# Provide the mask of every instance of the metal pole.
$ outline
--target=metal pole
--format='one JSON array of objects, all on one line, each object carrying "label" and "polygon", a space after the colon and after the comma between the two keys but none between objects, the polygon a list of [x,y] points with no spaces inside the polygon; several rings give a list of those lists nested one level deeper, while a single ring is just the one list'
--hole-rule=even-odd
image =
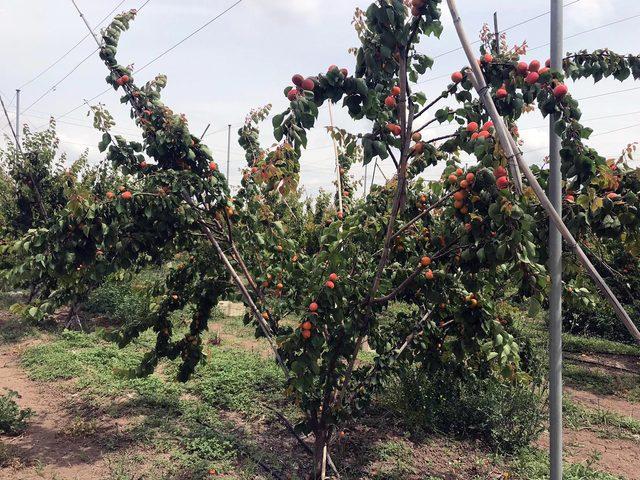
[{"label": "metal pole", "polygon": [[206,127],[202,134],[200,138],[200,141],[202,141],[202,140],[206,134],[209,129],[211,125],[211,123],[209,123]]},{"label": "metal pole", "polygon": [[364,186],[364,191],[363,198],[366,198],[367,190],[367,181],[368,165],[365,165],[364,177],[363,188]]},{"label": "metal pole", "polygon": [[230,164],[230,154],[231,134],[231,124],[229,124],[228,127],[228,140],[227,155],[227,159],[226,172],[227,182],[229,182]]},{"label": "metal pole", "polygon": [[[562,265],[562,236],[551,219],[549,225],[549,267],[551,279],[551,291],[549,303],[549,331],[550,339],[549,343],[550,421],[550,480],[562,480],[562,453],[563,449],[562,414]],[[562,179],[560,153],[561,139],[555,132],[554,125],[559,116],[555,114],[550,117],[550,171],[548,195],[555,210],[562,216]],[[551,0],[550,19],[551,68],[562,71],[563,51],[563,7],[562,0]]]},{"label": "metal pole", "polygon": [[495,50],[496,54],[500,55],[500,36],[498,26],[498,16],[497,12],[494,12],[494,17],[493,15],[494,21],[495,42]]},{"label": "metal pole", "polygon": [[20,93],[21,93],[20,89],[16,89],[16,139],[15,137],[16,143],[16,157],[20,149],[20,135],[21,131],[20,124]]}]

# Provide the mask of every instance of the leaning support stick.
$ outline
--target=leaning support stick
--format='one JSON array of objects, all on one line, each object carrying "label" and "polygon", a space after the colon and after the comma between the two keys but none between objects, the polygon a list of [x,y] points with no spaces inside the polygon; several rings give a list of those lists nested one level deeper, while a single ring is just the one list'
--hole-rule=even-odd
[{"label": "leaning support stick", "polygon": [[564,223],[561,217],[556,211],[537,180],[524,160],[520,151],[515,147],[515,143],[509,132],[503,120],[500,116],[486,85],[482,72],[475,57],[463,27],[461,19],[456,6],[455,0],[446,0],[460,41],[471,67],[471,80],[493,122],[501,144],[509,160],[515,159],[541,204],[561,234],[567,244],[575,254],[613,308],[617,315],[637,342],[640,343],[640,333],[622,305],[588,258]]}]

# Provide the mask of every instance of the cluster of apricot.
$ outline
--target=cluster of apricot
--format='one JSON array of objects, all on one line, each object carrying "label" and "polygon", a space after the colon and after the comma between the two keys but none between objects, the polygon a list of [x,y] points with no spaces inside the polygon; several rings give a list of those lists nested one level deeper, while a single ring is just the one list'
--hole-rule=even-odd
[{"label": "cluster of apricot", "polygon": [[[133,196],[132,192],[128,190],[123,186],[119,186],[118,189],[120,193],[120,197],[125,200],[131,200]],[[106,197],[108,200],[112,200],[117,197],[115,193],[111,191],[107,191],[106,193]]]},{"label": "cluster of apricot", "polygon": [[471,133],[470,140],[487,139],[491,136],[494,131],[494,125],[492,121],[489,121],[480,127],[477,122],[469,122],[466,128],[467,132]]}]

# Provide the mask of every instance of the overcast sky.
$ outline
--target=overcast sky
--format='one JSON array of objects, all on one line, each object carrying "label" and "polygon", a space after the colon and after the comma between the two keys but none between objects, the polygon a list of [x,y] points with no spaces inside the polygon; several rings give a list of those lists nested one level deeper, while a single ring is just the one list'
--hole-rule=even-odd
[{"label": "overcast sky", "polygon": [[[309,75],[324,71],[332,63],[353,71],[354,59],[346,50],[358,44],[351,20],[356,6],[365,9],[370,2],[362,0],[245,0],[136,76],[138,83],[162,72],[170,79],[163,99],[174,111],[187,114],[192,132],[199,135],[211,123],[206,141],[221,165],[226,161],[227,125],[232,123],[231,183],[238,183],[240,169],[244,164],[243,153],[236,141],[237,129],[250,109],[272,102],[277,113],[288,105],[282,93],[294,72]],[[13,106],[14,89],[22,86],[22,121],[34,128],[43,128],[49,115],[60,117],[106,89],[106,69],[96,54],[90,54],[97,47],[89,37],[63,59],[34,81],[26,85],[88,33],[70,0],[0,0],[0,39],[3,67],[0,79],[0,95]],[[237,0],[150,0],[133,24],[131,30],[122,36],[118,59],[140,67],[233,4]],[[622,54],[640,51],[640,5],[637,0],[566,0],[565,23],[565,51],[608,47]],[[568,85],[576,99],[626,89],[634,90],[583,100],[583,121],[595,130],[592,144],[605,156],[616,156],[627,143],[640,140],[640,82],[586,81]],[[467,32],[474,38],[484,22],[492,22],[493,11],[498,11],[501,29],[540,15],[537,19],[507,31],[510,45],[526,40],[532,49],[526,59],[548,59],[549,15],[548,0],[532,0],[525,2],[486,0],[480,2],[458,1]],[[302,182],[311,196],[322,187],[330,189],[335,170],[331,140],[323,129],[329,122],[327,109],[323,106],[317,128],[310,136],[309,148],[302,159]],[[430,99],[438,95],[448,83],[448,78],[438,78],[466,65],[461,50],[438,56],[459,46],[447,10],[443,14],[445,29],[440,41],[432,39],[421,42],[420,51],[437,58],[435,64],[419,86]],[[88,147],[92,161],[101,160],[96,145],[99,138],[83,106],[59,119],[58,128],[62,148],[73,158]],[[530,114],[520,124],[529,162],[539,162],[545,155],[548,133],[538,112]],[[138,131],[112,90],[90,103],[103,102],[118,121],[115,130],[135,138]],[[121,0],[76,0],[94,28]],[[335,118],[336,125],[359,132],[367,128],[366,123],[354,124],[336,107]],[[117,11],[138,7],[144,0],[125,0]],[[430,130],[428,138],[451,132],[451,127]],[[265,143],[271,144],[270,123],[264,123]],[[27,108],[59,81],[59,85],[31,108]],[[581,32],[624,19],[628,20],[575,36]],[[364,170],[357,166],[352,172],[360,179]],[[4,134],[9,132],[3,117],[0,121]],[[72,71],[88,55],[89,59]],[[390,172],[388,163],[383,169]]]}]

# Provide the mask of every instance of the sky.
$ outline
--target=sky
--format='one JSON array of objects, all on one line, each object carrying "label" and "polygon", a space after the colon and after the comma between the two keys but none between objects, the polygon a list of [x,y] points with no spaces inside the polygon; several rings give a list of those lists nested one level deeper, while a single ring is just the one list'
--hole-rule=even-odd
[{"label": "sky", "polygon": [[[162,99],[175,111],[187,115],[192,133],[199,135],[211,124],[205,139],[221,167],[227,159],[227,125],[232,124],[230,156],[230,184],[238,184],[245,159],[236,134],[249,110],[271,103],[276,114],[289,105],[283,94],[293,74],[314,75],[335,64],[353,71],[355,59],[347,50],[359,44],[351,23],[355,7],[366,9],[370,0],[244,0],[135,76],[139,84],[162,72],[169,77]],[[130,138],[140,138],[126,106],[119,104],[119,95],[112,90],[94,99],[106,89],[106,68],[98,57],[93,39],[88,37],[54,66],[43,72],[88,33],[71,0],[0,0],[0,43],[4,70],[0,76],[0,92],[14,119],[16,88],[21,88],[21,121],[34,129],[45,128],[49,116],[57,117],[61,147],[72,160],[88,149],[92,163],[103,159],[96,146],[101,134],[94,130],[85,100],[92,104],[103,103],[117,121],[114,130]],[[119,62],[142,66],[233,5],[237,0],[149,0],[120,42]],[[595,129],[591,144],[607,157],[617,157],[626,144],[640,140],[640,82],[605,80],[594,84],[590,79],[567,83],[574,98],[582,99],[583,123]],[[640,44],[640,4],[635,0],[565,0],[564,51],[607,47],[619,53],[639,53],[632,48]],[[493,23],[493,12],[497,10],[500,30],[513,26],[507,33],[509,45],[526,41],[531,49],[525,60],[549,58],[549,0],[530,0],[526,2],[487,0],[480,2],[458,0],[458,7],[468,34],[474,40],[484,23]],[[449,82],[449,75],[467,64],[457,39],[448,10],[444,9],[442,17],[445,29],[440,39],[423,39],[418,51],[436,58],[432,71],[428,71],[417,86],[429,98],[437,97]],[[332,190],[336,172],[332,143],[324,127],[329,125],[328,109],[324,105],[301,162],[301,183],[308,195],[316,195],[319,189]],[[532,112],[519,122],[526,161],[540,163],[548,150],[548,127],[538,112]],[[118,5],[116,12],[139,7],[144,0],[75,0],[93,29]],[[367,121],[353,122],[337,104],[334,109],[334,125],[356,132],[368,129]],[[452,126],[426,130],[426,139],[453,132]],[[263,126],[263,146],[274,143],[269,120]],[[351,169],[355,179],[362,179],[365,169],[360,165]],[[380,165],[387,176],[394,168],[388,159]],[[438,178],[439,167],[425,172],[428,178]],[[3,116],[0,123],[3,135],[10,132]],[[376,184],[384,179],[377,173]]]}]

